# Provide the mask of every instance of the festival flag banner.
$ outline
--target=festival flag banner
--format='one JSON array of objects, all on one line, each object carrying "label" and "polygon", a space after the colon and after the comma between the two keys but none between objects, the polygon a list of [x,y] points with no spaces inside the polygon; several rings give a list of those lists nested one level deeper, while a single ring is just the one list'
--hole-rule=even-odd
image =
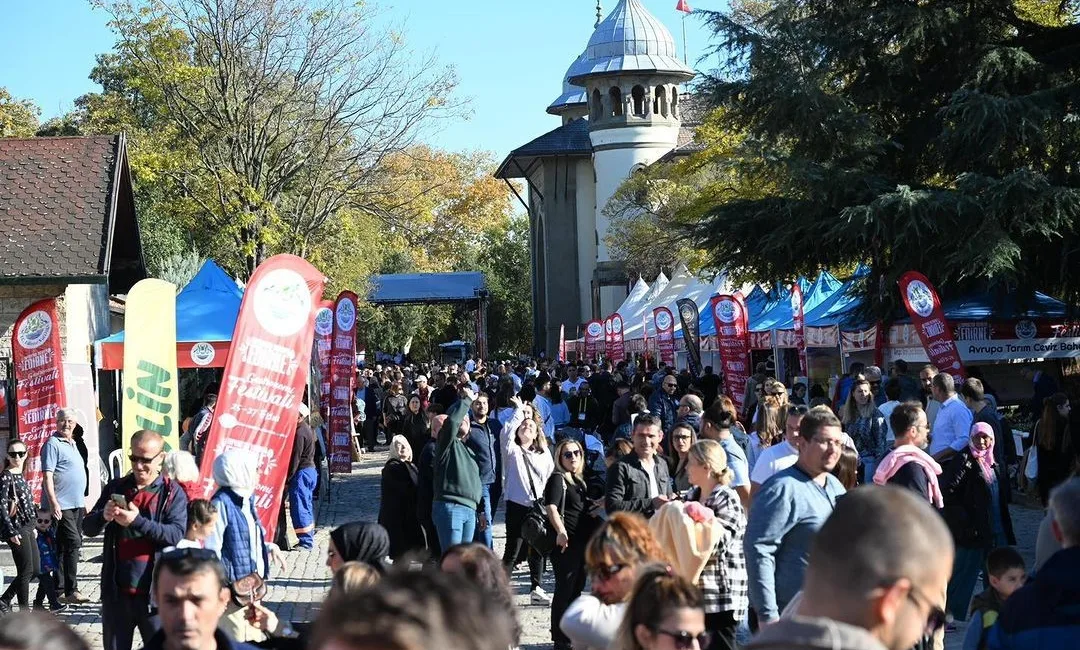
[{"label": "festival flag banner", "polygon": [[808,369],[807,352],[805,336],[805,325],[802,290],[797,280],[792,285],[790,303],[793,315],[795,342],[795,346],[798,352],[800,373],[800,377],[807,377]]},{"label": "festival flag banner", "polygon": [[712,296],[710,307],[714,320],[724,376],[724,385],[728,395],[734,403],[738,412],[742,410],[745,385],[749,376],[749,358],[748,321],[745,304],[741,293]]},{"label": "festival flag banner", "polygon": [[562,362],[566,362],[566,347],[565,328],[565,324],[560,324],[560,328],[558,350],[558,361]]},{"label": "festival flag banner", "polygon": [[15,321],[12,339],[13,363],[16,381],[16,412],[18,437],[27,445],[27,456],[23,476],[30,486],[35,504],[41,502],[42,479],[40,451],[43,444],[55,429],[56,412],[66,403],[65,385],[63,376],[59,321],[57,316],[55,299],[47,299],[30,304]]},{"label": "festival flag banner", "polygon": [[611,317],[604,320],[604,341],[605,345],[604,354],[605,358],[610,361],[612,359],[614,351],[613,346],[613,336],[612,321]]},{"label": "festival flag banner", "polygon": [[700,352],[701,348],[700,343],[699,318],[698,306],[694,300],[689,298],[684,298],[676,301],[676,306],[679,313],[683,334],[683,338],[687,353],[688,366],[693,377],[701,376],[702,368]]},{"label": "festival flag banner", "polygon": [[901,276],[899,283],[901,296],[929,358],[934,365],[953,376],[959,384],[966,377],[966,371],[963,365],[950,328],[946,321],[939,297],[929,280],[923,274],[913,271],[909,271]]},{"label": "festival flag banner", "polygon": [[604,339],[604,325],[598,320],[591,320],[586,324],[585,331],[585,353],[589,362],[594,362],[600,353],[600,344]]},{"label": "festival flag banner", "polygon": [[611,342],[611,353],[610,357],[613,362],[621,361],[625,359],[625,348],[623,336],[623,319],[617,311],[611,318],[611,327],[612,331]]},{"label": "festival flag banner", "polygon": [[323,420],[328,421],[329,415],[331,386],[331,379],[330,364],[334,325],[334,318],[335,302],[330,300],[323,300],[315,316],[315,351],[319,372],[319,411]]},{"label": "festival flag banner", "polygon": [[351,446],[353,429],[352,406],[356,368],[355,356],[356,336],[357,295],[350,291],[343,291],[338,296],[334,311],[330,377],[332,382],[330,402],[328,428],[330,439],[329,472],[334,473],[352,473]]},{"label": "festival flag banner", "polygon": [[656,332],[657,347],[659,360],[669,364],[674,364],[675,355],[674,336],[674,320],[671,311],[666,307],[658,307],[653,310],[653,316]]},{"label": "festival flag banner", "polygon": [[676,11],[682,12],[688,14],[693,12],[693,10],[687,1],[688,0],[678,0]]},{"label": "festival flag banner", "polygon": [[208,434],[207,449],[200,471],[202,498],[210,498],[216,488],[212,476],[213,461],[222,453],[235,449],[243,451],[259,470],[258,483],[252,497],[269,540],[274,538],[280,506],[312,349],[316,306],[320,300],[325,280],[321,273],[304,259],[283,253],[270,258],[257,267],[245,290],[225,369],[215,417]]},{"label": "festival flag banner", "polygon": [[178,423],[180,417],[177,362],[175,305],[177,290],[175,284],[159,279],[144,279],[135,284],[128,293],[126,305],[122,402],[121,461],[124,471],[129,470],[127,458],[130,454],[130,437],[138,430],[151,430],[165,438],[165,451],[179,450]]}]

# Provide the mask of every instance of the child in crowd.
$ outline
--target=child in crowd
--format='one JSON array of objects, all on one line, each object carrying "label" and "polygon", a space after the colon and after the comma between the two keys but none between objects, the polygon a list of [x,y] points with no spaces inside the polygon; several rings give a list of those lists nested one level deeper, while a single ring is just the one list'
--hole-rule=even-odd
[{"label": "child in crowd", "polygon": [[985,646],[987,633],[996,621],[1005,601],[1016,591],[1024,585],[1026,578],[1025,562],[1017,550],[1012,547],[1000,547],[990,552],[987,558],[987,571],[991,588],[975,596],[972,602],[970,623],[963,641],[962,650],[982,650]]},{"label": "child in crowd", "polygon": [[204,499],[194,499],[189,502],[188,507],[187,530],[184,538],[176,544],[176,548],[204,548],[206,539],[214,530],[218,516],[217,507],[209,501]]},{"label": "child in crowd", "polygon": [[62,611],[67,607],[59,601],[58,592],[58,561],[57,544],[53,524],[54,520],[50,511],[46,509],[38,509],[36,517],[36,542],[38,546],[40,561],[40,566],[38,576],[38,587],[34,603],[34,609],[43,609],[45,598],[49,600],[49,609],[54,612]]}]

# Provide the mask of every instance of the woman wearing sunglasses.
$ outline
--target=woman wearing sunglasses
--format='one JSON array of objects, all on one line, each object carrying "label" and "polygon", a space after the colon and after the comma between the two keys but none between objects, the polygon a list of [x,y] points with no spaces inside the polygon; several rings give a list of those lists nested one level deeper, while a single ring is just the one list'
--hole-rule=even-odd
[{"label": "woman wearing sunglasses", "polygon": [[557,533],[556,546],[551,556],[555,579],[555,588],[552,601],[551,616],[551,631],[555,650],[568,650],[571,646],[570,640],[559,628],[559,622],[570,603],[582,593],[586,582],[585,561],[585,546],[601,521],[593,514],[597,504],[588,499],[586,483],[584,479],[584,450],[579,442],[571,438],[566,438],[557,445],[555,452],[557,467],[545,486],[544,496],[552,529]]},{"label": "woman wearing sunglasses", "polygon": [[579,596],[567,609],[559,623],[561,630],[570,640],[575,650],[606,649],[614,642],[625,612],[639,568],[651,562],[669,562],[666,553],[650,531],[644,518],[636,513],[616,512],[605,521],[589,541],[585,550],[586,569],[592,577],[592,593]]},{"label": "woman wearing sunglasses", "polygon": [[12,598],[17,598],[20,610],[28,610],[29,584],[38,571],[38,553],[34,530],[36,512],[30,488],[23,476],[23,471],[27,454],[27,446],[21,440],[12,440],[8,445],[5,469],[0,475],[0,534],[9,546],[18,573],[7,589],[0,597],[0,613],[10,612]]},{"label": "woman wearing sunglasses", "polygon": [[709,647],[711,635],[705,628],[704,600],[699,589],[666,565],[652,564],[643,568],[636,583],[615,643],[612,647],[618,650],[704,650]]}]

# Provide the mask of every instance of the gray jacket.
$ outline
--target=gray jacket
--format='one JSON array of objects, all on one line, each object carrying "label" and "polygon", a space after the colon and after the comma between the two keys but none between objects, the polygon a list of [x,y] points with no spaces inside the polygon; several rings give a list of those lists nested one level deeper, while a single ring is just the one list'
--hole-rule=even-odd
[{"label": "gray jacket", "polygon": [[782,619],[765,627],[745,646],[746,650],[888,650],[885,646],[865,629],[825,618],[793,616],[789,619]]}]

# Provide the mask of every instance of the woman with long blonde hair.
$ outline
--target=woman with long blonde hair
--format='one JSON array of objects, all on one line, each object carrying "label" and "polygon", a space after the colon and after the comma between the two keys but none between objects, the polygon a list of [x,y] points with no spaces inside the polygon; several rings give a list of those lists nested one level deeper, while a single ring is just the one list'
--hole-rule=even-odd
[{"label": "woman with long blonde hair", "polygon": [[555,575],[555,588],[552,600],[551,615],[551,635],[556,650],[568,650],[571,646],[570,640],[559,628],[559,622],[571,602],[581,595],[586,582],[585,561],[585,547],[601,521],[594,514],[598,504],[588,499],[586,482],[584,478],[585,450],[582,444],[573,438],[565,438],[556,446],[555,455],[557,469],[549,479],[545,488],[545,500],[549,521],[556,534],[555,548],[550,557]]},{"label": "woman with long blonde hair", "polygon": [[748,465],[751,473],[757,460],[763,450],[780,441],[783,437],[784,428],[782,418],[783,411],[779,399],[771,395],[767,395],[760,402],[756,413],[755,422],[756,430],[749,435],[749,448],[747,452]]},{"label": "woman with long blonde hair", "polygon": [[688,456],[688,474],[694,487],[687,495],[687,502],[696,502],[711,510],[722,530],[722,534],[699,577],[697,585],[705,596],[705,617],[706,627],[714,637],[714,649],[735,650],[735,630],[749,608],[747,575],[743,544],[746,527],[746,515],[739,496],[730,486],[734,472],[728,467],[726,453],[719,443],[711,440],[701,440],[691,447]]},{"label": "woman with long blonde hair", "polygon": [[528,559],[532,591],[531,600],[537,604],[551,604],[551,599],[540,586],[543,563],[543,556],[523,541],[521,531],[526,516],[536,502],[544,498],[543,490],[555,469],[554,460],[547,450],[547,443],[535,407],[515,397],[510,401],[515,409],[509,420],[504,424],[501,434],[503,465],[505,474],[504,493],[506,500],[506,544],[503,561],[508,573],[512,574],[514,566],[523,559]]}]

